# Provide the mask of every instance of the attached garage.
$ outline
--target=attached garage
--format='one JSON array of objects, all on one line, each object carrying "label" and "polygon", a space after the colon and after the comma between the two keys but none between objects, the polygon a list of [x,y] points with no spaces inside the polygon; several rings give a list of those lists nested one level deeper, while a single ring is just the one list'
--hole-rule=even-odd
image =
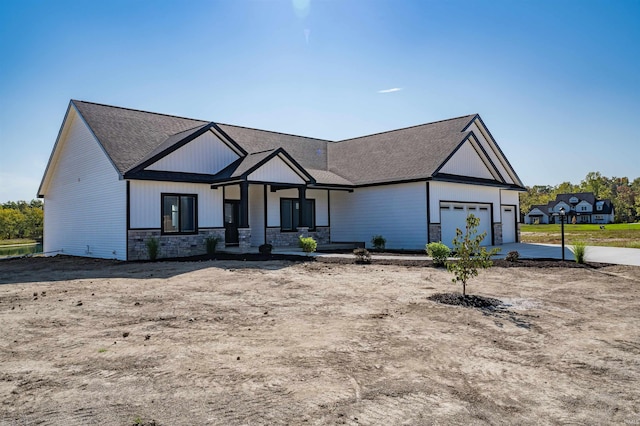
[{"label": "attached garage", "polygon": [[477,230],[478,234],[485,232],[487,234],[480,245],[492,245],[492,239],[491,204],[442,202],[440,205],[440,215],[442,242],[452,248],[452,242],[456,235],[456,229],[460,229],[464,231],[466,228],[466,219],[469,214],[472,214],[480,219],[480,224]]}]

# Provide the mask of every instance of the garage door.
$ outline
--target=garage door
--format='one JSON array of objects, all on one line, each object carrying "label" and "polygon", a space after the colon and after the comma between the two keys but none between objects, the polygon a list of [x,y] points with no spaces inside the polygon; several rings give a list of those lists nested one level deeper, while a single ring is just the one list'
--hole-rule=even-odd
[{"label": "garage door", "polygon": [[441,203],[440,214],[442,242],[452,248],[452,242],[456,235],[456,229],[459,228],[464,232],[466,228],[466,219],[469,214],[472,214],[480,219],[480,224],[477,230],[478,234],[485,232],[487,233],[481,245],[491,245],[492,239],[491,230],[492,226],[490,204],[454,203]]},{"label": "garage door", "polygon": [[503,244],[516,242],[516,206],[502,206],[502,234]]}]

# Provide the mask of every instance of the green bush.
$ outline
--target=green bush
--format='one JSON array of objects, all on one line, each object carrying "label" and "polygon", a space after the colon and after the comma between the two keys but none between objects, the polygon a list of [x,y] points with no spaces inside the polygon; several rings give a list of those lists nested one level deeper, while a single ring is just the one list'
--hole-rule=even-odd
[{"label": "green bush", "polygon": [[308,254],[316,251],[317,247],[317,242],[311,237],[305,237],[299,236],[299,245],[302,249],[308,256]]},{"label": "green bush", "polygon": [[369,251],[365,248],[357,248],[353,250],[353,253],[356,258],[356,263],[370,263],[371,261],[371,255]]},{"label": "green bush", "polygon": [[435,266],[444,266],[447,259],[450,255],[451,251],[449,247],[441,242],[432,242],[426,245],[426,251],[428,256],[432,257]]},{"label": "green bush", "polygon": [[580,264],[583,264],[585,261],[586,248],[586,244],[583,242],[576,242],[573,246],[573,250],[575,261]]},{"label": "green bush", "polygon": [[371,240],[371,242],[373,246],[376,250],[385,250],[386,240],[382,235],[374,235]]},{"label": "green bush", "polygon": [[215,236],[208,236],[205,241],[206,243],[206,250],[208,255],[213,255],[216,251],[217,246],[220,240],[220,238]]},{"label": "green bush", "polygon": [[149,259],[153,261],[156,260],[159,253],[159,249],[160,245],[158,238],[152,237],[146,241],[146,245]]},{"label": "green bush", "polygon": [[519,258],[519,252],[517,251],[512,251],[508,252],[505,258],[505,260],[509,261],[510,262],[516,262]]}]

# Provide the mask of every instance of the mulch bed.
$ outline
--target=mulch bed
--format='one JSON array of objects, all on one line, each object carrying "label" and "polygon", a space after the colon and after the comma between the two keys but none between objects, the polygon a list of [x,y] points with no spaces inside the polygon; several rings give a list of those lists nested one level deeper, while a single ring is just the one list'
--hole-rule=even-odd
[{"label": "mulch bed", "polygon": [[463,295],[460,293],[437,293],[426,298],[428,299],[443,304],[459,306],[493,310],[499,307],[503,304],[500,300],[493,298],[474,295]]}]

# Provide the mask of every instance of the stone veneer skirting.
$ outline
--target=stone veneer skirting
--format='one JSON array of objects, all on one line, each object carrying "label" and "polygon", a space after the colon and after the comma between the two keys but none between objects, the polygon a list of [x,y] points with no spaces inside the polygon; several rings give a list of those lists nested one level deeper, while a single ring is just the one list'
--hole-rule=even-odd
[{"label": "stone veneer skirting", "polygon": [[311,237],[315,239],[318,244],[330,244],[330,227],[321,227],[317,226],[315,231],[311,232],[306,228],[298,228],[298,231],[294,232],[281,232],[280,228],[266,228],[266,242],[276,247],[298,247],[298,238],[301,234],[304,237]]},{"label": "stone veneer skirting", "polygon": [[503,238],[502,235],[502,223],[494,223],[493,226],[493,235],[494,239],[493,244],[496,245],[502,245]]},{"label": "stone veneer skirting", "polygon": [[434,242],[440,242],[442,237],[441,236],[441,224],[429,224],[428,235],[428,240],[429,243]]},{"label": "stone veneer skirting", "polygon": [[160,243],[158,258],[184,257],[189,256],[206,254],[206,238],[211,236],[219,238],[218,248],[224,247],[225,241],[225,232],[224,228],[199,229],[198,234],[188,235],[161,235],[161,230],[128,230],[128,260],[144,260],[149,259],[146,243],[151,238],[157,238]]}]

